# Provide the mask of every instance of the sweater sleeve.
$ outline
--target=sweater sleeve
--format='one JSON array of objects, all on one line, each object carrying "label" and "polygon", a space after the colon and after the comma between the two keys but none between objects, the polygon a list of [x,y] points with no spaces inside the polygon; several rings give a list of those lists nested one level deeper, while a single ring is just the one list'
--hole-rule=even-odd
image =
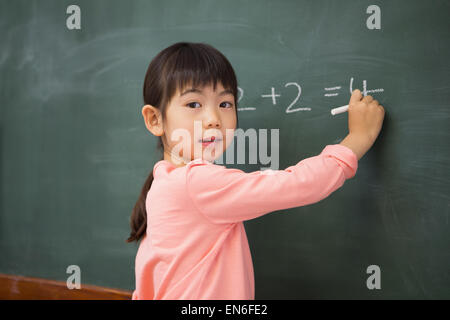
[{"label": "sweater sleeve", "polygon": [[229,168],[220,165],[196,163],[189,164],[186,173],[186,181],[187,193],[196,208],[212,223],[231,223],[253,219],[274,211],[312,204],[325,198],[344,184],[345,180],[353,177],[357,169],[357,158],[351,149],[341,145],[327,145],[319,155],[305,159],[283,170],[266,170],[247,173],[239,169]]}]

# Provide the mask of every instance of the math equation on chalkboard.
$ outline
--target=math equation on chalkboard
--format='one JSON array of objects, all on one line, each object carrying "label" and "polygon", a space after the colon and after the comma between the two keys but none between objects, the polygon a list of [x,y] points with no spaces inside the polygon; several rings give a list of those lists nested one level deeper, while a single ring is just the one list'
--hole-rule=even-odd
[{"label": "math equation on chalkboard", "polygon": [[[298,83],[294,82],[289,82],[285,84],[285,87],[289,87],[291,86],[296,88],[296,95],[294,99],[285,108],[285,113],[292,113],[302,111],[310,111],[313,109],[311,107],[303,106],[297,106],[297,102],[298,103],[302,94],[302,88]],[[267,99],[271,100],[273,106],[277,105],[277,99],[281,97],[281,94],[277,93],[275,87],[271,87],[270,93],[261,94],[261,98]],[[337,86],[327,87],[323,88],[325,97],[335,97],[339,95],[340,91],[343,87],[339,85]],[[365,96],[369,95],[367,94],[384,92],[384,88],[370,89],[367,88],[367,80],[363,80],[363,88],[361,91],[364,97]],[[257,109],[254,107],[239,107],[237,111],[253,111]],[[351,77],[349,83],[349,89],[350,95],[353,91],[353,87],[354,79],[355,78]],[[238,104],[244,95],[244,91],[242,88],[238,87],[239,94],[238,99]]]}]

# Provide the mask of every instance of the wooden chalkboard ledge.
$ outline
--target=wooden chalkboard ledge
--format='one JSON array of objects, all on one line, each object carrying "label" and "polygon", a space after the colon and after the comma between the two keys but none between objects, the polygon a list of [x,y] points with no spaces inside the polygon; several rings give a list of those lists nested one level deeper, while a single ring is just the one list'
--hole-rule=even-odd
[{"label": "wooden chalkboard ledge", "polygon": [[0,299],[3,300],[127,300],[131,299],[132,292],[90,285],[81,285],[81,289],[73,289],[71,290],[67,288],[66,282],[12,275],[0,274]]}]

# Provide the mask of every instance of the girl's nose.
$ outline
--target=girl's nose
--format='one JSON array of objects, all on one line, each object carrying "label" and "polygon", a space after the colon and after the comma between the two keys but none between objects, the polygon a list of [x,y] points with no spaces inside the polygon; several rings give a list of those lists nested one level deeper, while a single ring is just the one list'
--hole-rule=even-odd
[{"label": "girl's nose", "polygon": [[220,116],[218,114],[216,110],[212,110],[208,111],[206,116],[205,123],[206,128],[220,128],[221,126]]}]

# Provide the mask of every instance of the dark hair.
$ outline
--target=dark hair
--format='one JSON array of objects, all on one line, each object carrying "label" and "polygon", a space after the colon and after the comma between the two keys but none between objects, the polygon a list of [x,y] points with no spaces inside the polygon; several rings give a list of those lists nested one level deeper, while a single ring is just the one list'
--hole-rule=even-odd
[{"label": "dark hair", "polygon": [[[231,64],[222,53],[210,45],[203,43],[179,42],[170,46],[163,50],[154,57],[150,63],[145,76],[143,91],[143,99],[145,105],[149,104],[160,110],[163,118],[164,117],[166,108],[171,99],[178,90],[183,90],[186,86],[190,84],[194,87],[201,87],[212,84],[215,91],[217,82],[220,82],[224,88],[231,90],[235,98],[236,118],[237,120],[237,102],[238,92],[236,76]],[[153,181],[153,171],[152,169],[142,188],[138,199],[132,211],[130,222],[131,232],[127,242],[139,241],[147,232],[146,198]],[[163,144],[162,139],[160,136],[157,147],[163,155]]]}]

